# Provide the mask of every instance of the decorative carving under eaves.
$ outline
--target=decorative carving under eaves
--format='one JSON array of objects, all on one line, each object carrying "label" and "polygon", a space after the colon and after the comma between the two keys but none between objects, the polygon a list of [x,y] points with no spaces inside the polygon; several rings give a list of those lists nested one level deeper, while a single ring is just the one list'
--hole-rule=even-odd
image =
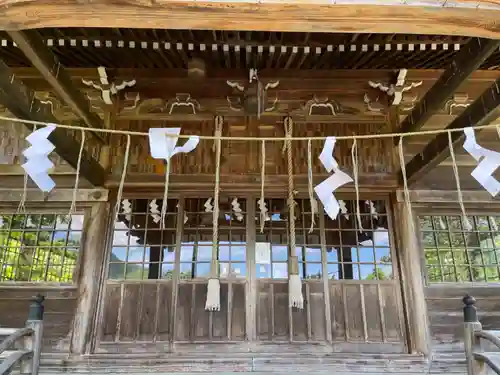
[{"label": "decorative carving under eaves", "polygon": [[115,82],[110,82],[105,67],[98,67],[98,71],[100,82],[96,84],[94,81],[82,79],[82,83],[87,86],[91,87],[101,92],[101,97],[105,104],[109,105],[113,104],[112,96],[116,95],[118,92],[123,90],[128,87],[132,87],[136,84],[136,80],[124,80],[119,84],[115,84]]},{"label": "decorative carving under eaves", "polygon": [[401,109],[402,112],[411,111],[413,110],[418,101],[418,95],[415,95],[411,97],[406,97],[402,100],[400,109]]},{"label": "decorative carving under eaves", "polygon": [[39,108],[38,111],[43,110],[41,111],[46,111],[51,114],[55,117],[59,119],[71,118],[74,117],[74,114],[69,107],[62,103],[53,93],[45,91],[36,91],[35,94],[35,98],[38,99],[41,104],[46,107],[43,109]]},{"label": "decorative carving under eaves", "polygon": [[372,100],[369,94],[365,92],[364,98],[364,102],[366,105],[368,112],[370,112],[376,114],[385,113],[386,111],[386,107],[381,103],[379,102],[380,98],[378,97],[377,96],[375,100]]},{"label": "decorative carving under eaves", "polygon": [[400,105],[402,101],[404,93],[409,91],[414,88],[418,87],[422,85],[422,81],[412,82],[405,86],[406,82],[407,69],[401,69],[398,73],[393,82],[386,84],[380,82],[368,81],[368,83],[372,88],[377,89],[383,92],[388,96],[392,98],[391,105]]},{"label": "decorative carving under eaves", "polygon": [[167,100],[160,98],[145,98],[141,97],[140,93],[125,93],[122,108],[120,111],[120,115],[128,114],[132,114],[136,115],[152,113],[171,115],[178,114],[195,115],[206,111],[197,100],[193,99],[189,93],[177,93],[174,98]]},{"label": "decorative carving under eaves", "polygon": [[120,114],[136,114],[159,113],[166,113],[166,104],[164,99],[160,98],[142,98],[139,93],[131,93],[128,98],[124,105],[120,111]]},{"label": "decorative carving under eaves", "polygon": [[168,114],[172,114],[176,113],[183,114],[192,114],[194,115],[201,112],[202,108],[197,100],[191,98],[191,95],[188,93],[177,93],[175,99],[169,100],[166,105],[166,109]]},{"label": "decorative carving under eaves", "polygon": [[445,109],[448,114],[451,115],[455,114],[457,111],[457,109],[465,109],[471,104],[472,100],[469,100],[468,94],[464,93],[455,93],[445,104]]},{"label": "decorative carving under eaves", "polygon": [[264,85],[258,77],[256,69],[250,69],[249,74],[249,83],[246,85],[236,81],[226,81],[228,86],[232,88],[237,92],[236,95],[226,96],[231,110],[236,111],[243,111],[248,115],[257,115],[260,119],[260,115],[265,112],[271,112],[275,110],[279,97],[269,98],[267,90],[275,88],[279,85],[280,81],[269,82]]},{"label": "decorative carving under eaves", "polygon": [[309,116],[313,116],[317,115],[322,116],[336,116],[340,114],[355,115],[361,112],[357,109],[352,107],[345,106],[334,100],[330,100],[328,97],[318,98],[315,94],[312,99],[306,102],[302,108],[305,115]]}]

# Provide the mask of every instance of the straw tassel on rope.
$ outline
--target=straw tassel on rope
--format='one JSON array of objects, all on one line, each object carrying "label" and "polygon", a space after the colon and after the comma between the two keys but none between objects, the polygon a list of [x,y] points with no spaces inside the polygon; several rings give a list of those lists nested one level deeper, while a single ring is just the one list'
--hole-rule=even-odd
[{"label": "straw tassel on rope", "polygon": [[[404,158],[403,138],[401,136],[398,144],[399,158],[403,180],[404,193],[404,197],[405,203],[407,210],[410,215],[413,213],[408,185],[406,170],[406,166]],[[410,227],[412,233],[416,233],[415,223],[413,217],[410,217]]]},{"label": "straw tassel on rope", "polygon": [[359,199],[359,192],[358,169],[359,165],[358,160],[358,151],[357,140],[358,139],[354,138],[351,152],[353,167],[353,174],[355,186],[356,204],[356,217],[358,225],[358,229],[362,234],[363,229],[360,210]]},{"label": "straw tassel on rope", "polygon": [[286,134],[286,145],[288,168],[288,199],[289,213],[288,217],[289,227],[289,235],[290,249],[288,266],[289,282],[289,306],[302,309],[304,304],[302,290],[301,280],[299,275],[298,258],[295,254],[296,245],[295,236],[295,212],[294,189],[293,173],[292,142],[292,131],[293,121],[290,117],[286,117],[284,123]]},{"label": "straw tassel on rope", "polygon": [[[26,209],[25,210],[25,205],[27,198],[28,175],[28,174],[25,170],[24,172],[23,185],[23,191],[22,196],[17,209],[17,213],[25,213]],[[34,125],[33,129],[33,133],[37,129],[37,125]]]},{"label": "straw tassel on rope", "polygon": [[458,167],[456,161],[451,132],[448,132],[448,140],[450,152],[450,155],[452,159],[452,163],[455,181],[456,183],[458,198],[459,205],[462,213],[462,223],[463,229],[468,231],[472,230],[472,226],[466,214],[460,182],[458,171]]},{"label": "straw tassel on rope", "polygon": [[267,214],[265,207],[264,193],[265,175],[265,164],[266,158],[265,141],[262,141],[261,146],[261,156],[262,160],[261,165],[261,196],[259,201],[260,213],[260,233],[263,233]]},{"label": "straw tassel on rope", "polygon": [[118,215],[120,211],[121,202],[121,198],[122,198],[125,179],[128,167],[129,158],[131,143],[131,136],[127,134],[126,146],[123,165],[122,173],[118,190],[117,195],[117,197],[115,207],[115,220],[113,221],[117,222]]},{"label": "straw tassel on rope", "polygon": [[[215,148],[216,156],[215,160],[216,164],[215,177],[214,202],[213,207],[213,229],[212,252],[210,275],[207,288],[207,295],[206,299],[205,310],[210,311],[220,311],[220,284],[218,276],[218,228],[219,206],[220,178],[221,138],[215,140]],[[222,131],[223,119],[221,116],[216,116],[215,121],[215,132],[221,134]]]},{"label": "straw tassel on rope", "polygon": [[75,183],[72,195],[72,200],[69,212],[69,217],[71,221],[72,216],[75,212],[76,208],[76,198],[78,190],[80,174],[81,162],[83,154],[86,137],[85,133],[82,129],[81,134],[81,143],[78,157],[77,162],[76,174]]},{"label": "straw tassel on rope", "polygon": [[309,230],[309,234],[313,232],[315,223],[315,215],[318,211],[318,204],[314,197],[313,179],[312,160],[312,146],[310,138],[308,141],[308,150],[307,148],[308,156],[308,190],[311,209],[311,225]]}]

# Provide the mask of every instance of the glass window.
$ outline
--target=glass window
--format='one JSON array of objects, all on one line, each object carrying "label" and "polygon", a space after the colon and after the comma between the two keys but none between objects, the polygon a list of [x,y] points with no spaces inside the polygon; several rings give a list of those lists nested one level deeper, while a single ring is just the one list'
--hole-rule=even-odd
[{"label": "glass window", "polygon": [[[323,211],[318,214],[324,215],[325,229],[327,270],[329,279],[351,279],[376,280],[391,279],[393,276],[387,217],[384,201],[359,201],[361,215],[362,229],[360,229],[356,219],[356,206],[355,201],[344,201],[345,209],[335,220],[331,220]],[[288,209],[286,200],[269,199],[265,201],[268,212],[263,233],[260,233],[260,214],[257,221],[257,242],[266,242],[271,244],[271,260],[269,264],[257,264],[257,277],[279,279],[288,277],[288,268],[287,264],[289,243],[288,234]],[[296,255],[299,261],[299,273],[303,279],[319,279],[323,277],[321,236],[320,223],[318,215],[314,215],[314,225],[311,230],[312,218],[309,199],[296,199],[295,215]],[[261,212],[257,203],[257,213]]]},{"label": "glass window", "polygon": [[74,282],[74,276],[81,245],[84,215],[76,214],[71,216],[63,214],[0,214],[0,281],[7,281],[50,282],[69,283]]},{"label": "glass window", "polygon": [[[354,201],[340,201],[342,209],[338,217],[334,221],[325,213],[325,232],[327,256],[328,279],[383,280],[393,279],[393,268],[391,254],[391,245],[389,237],[388,222],[385,201]],[[359,208],[361,228],[356,214]]]},{"label": "glass window", "polygon": [[175,251],[175,238],[177,222],[177,200],[168,200],[167,211],[164,229],[161,230],[160,215],[162,204],[161,199],[137,199],[131,200],[123,199],[120,206],[120,212],[114,226],[111,253],[109,263],[108,278],[118,280],[167,279],[171,279],[174,271]]},{"label": "glass window", "polygon": [[185,221],[182,238],[180,260],[180,279],[205,278],[210,277],[210,269],[213,250],[217,251],[217,258],[219,262],[219,278],[245,278],[247,274],[246,259],[246,223],[245,200],[235,198],[229,199],[220,197],[219,203],[218,238],[218,246],[213,249],[213,200],[209,198],[203,199],[185,199]]},{"label": "glass window", "polygon": [[428,283],[457,282],[500,282],[498,261],[500,246],[500,232],[497,228],[500,224],[500,216],[473,216],[468,218],[472,226],[472,230],[464,229],[461,216],[422,216],[419,218],[427,272]]}]

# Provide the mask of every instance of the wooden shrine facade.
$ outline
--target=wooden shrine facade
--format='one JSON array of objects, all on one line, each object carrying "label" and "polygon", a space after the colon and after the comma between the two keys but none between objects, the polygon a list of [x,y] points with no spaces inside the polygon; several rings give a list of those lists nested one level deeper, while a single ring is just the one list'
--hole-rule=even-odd
[{"label": "wooden shrine facade", "polygon": [[[500,206],[470,174],[478,163],[463,149],[463,132],[452,133],[453,157],[450,152],[448,134],[433,131],[491,124],[497,121],[500,98],[500,41],[470,37],[435,35],[361,34],[195,30],[57,28],[17,31],[0,32],[0,161],[0,325],[21,325],[28,297],[37,291],[47,296],[44,365],[93,369],[116,366],[117,357],[125,368],[151,363],[166,371],[271,371],[296,357],[294,364],[306,368],[344,363],[335,353],[366,357],[368,367],[393,362],[423,372],[428,360],[447,353],[453,358],[462,354],[461,297],[470,292],[479,299],[484,327],[500,327],[497,311],[500,276]],[[353,184],[344,185],[335,195],[344,202],[339,217],[332,221],[320,207],[319,213],[311,212],[308,171],[310,147],[313,187],[329,175],[318,160],[324,140],[293,140],[293,173],[295,188],[296,249],[305,302],[303,311],[289,308],[287,294],[289,223],[287,202],[288,168],[284,152],[284,118],[292,118],[293,137],[339,136],[334,155],[342,169],[352,177],[357,170],[358,192]],[[215,172],[214,140],[203,138],[193,152],[176,155],[171,164],[166,223],[162,230],[158,218],[165,185],[165,165],[151,158],[146,132],[153,127],[181,127],[184,135],[215,136],[215,116],[223,118],[221,151],[218,258],[221,281],[221,312],[206,312],[204,307],[210,263]],[[24,141],[36,122],[79,126],[86,131],[57,127],[50,139],[57,149],[51,156],[56,189],[43,195],[22,172]],[[480,146],[498,151],[498,131],[493,127],[475,132]],[[264,93],[256,106],[249,78],[256,73]],[[471,228],[464,228],[457,196],[457,178]],[[259,200],[263,191],[268,213],[262,228]],[[402,161],[409,186],[410,208],[403,188]],[[78,188],[74,191],[76,167],[80,170]],[[73,196],[77,202],[75,212],[69,212]],[[123,194],[117,192],[124,177]]]}]

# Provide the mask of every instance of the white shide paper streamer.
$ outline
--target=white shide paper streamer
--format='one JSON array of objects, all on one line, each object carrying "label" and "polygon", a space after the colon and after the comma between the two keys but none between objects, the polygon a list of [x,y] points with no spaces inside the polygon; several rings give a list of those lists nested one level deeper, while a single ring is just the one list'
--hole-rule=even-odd
[{"label": "white shide paper streamer", "polygon": [[200,141],[199,136],[190,136],[183,146],[177,146],[178,139],[182,128],[149,128],[149,140],[151,156],[155,159],[162,159],[166,161],[167,165],[166,172],[165,191],[163,199],[161,212],[162,226],[163,229],[167,205],[168,182],[170,167],[170,159],[178,153],[188,153],[195,149]]},{"label": "white shide paper streamer", "polygon": [[500,191],[500,182],[496,180],[496,178],[492,176],[495,171],[500,165],[500,153],[495,151],[483,148],[477,142],[475,136],[474,129],[471,127],[464,129],[465,137],[464,148],[478,163],[477,167],[472,171],[471,176],[489,192],[494,198]]},{"label": "white shide paper streamer", "polygon": [[336,142],[336,137],[328,137],[325,141],[324,146],[319,158],[325,168],[329,172],[333,172],[333,174],[314,188],[317,195],[324,207],[325,211],[333,221],[337,218],[340,209],[340,205],[335,197],[334,192],[341,186],[353,181],[351,177],[344,172],[340,170],[337,162],[333,156],[334,147]]},{"label": "white shide paper streamer", "polygon": [[25,139],[32,145],[23,152],[23,154],[27,160],[22,166],[26,173],[43,192],[50,192],[55,187],[55,183],[48,173],[54,166],[54,165],[47,156],[56,148],[48,139],[51,133],[55,130],[56,126],[54,125],[49,125],[32,133]]},{"label": "white shide paper streamer", "polygon": [[190,136],[183,146],[176,146],[182,128],[149,128],[149,140],[151,156],[156,159],[163,159],[168,163],[173,156],[178,153],[188,153],[195,149],[199,142],[199,136]]},{"label": "white shide paper streamer", "polygon": [[151,215],[154,223],[158,224],[160,222],[161,218],[159,208],[159,206],[156,199],[154,199],[150,202],[149,206]]}]

